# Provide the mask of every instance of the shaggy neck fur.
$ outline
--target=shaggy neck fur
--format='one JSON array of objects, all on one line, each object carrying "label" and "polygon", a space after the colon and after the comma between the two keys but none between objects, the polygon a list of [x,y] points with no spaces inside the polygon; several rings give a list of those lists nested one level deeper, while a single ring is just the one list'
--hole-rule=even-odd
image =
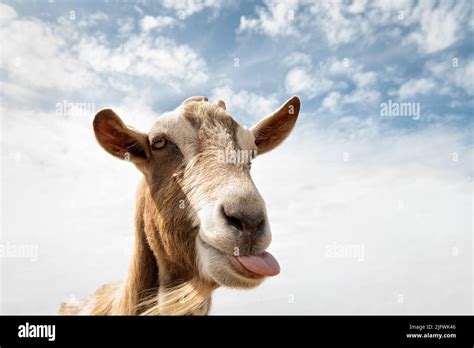
[{"label": "shaggy neck fur", "polygon": [[[207,315],[210,308],[212,291],[216,288],[215,284],[211,284],[200,279],[197,272],[197,265],[184,267],[182,263],[173,263],[173,259],[185,256],[170,254],[167,248],[181,241],[172,238],[166,239],[157,229],[164,223],[174,226],[181,222],[182,228],[192,228],[181,219],[172,218],[175,223],[166,220],[169,214],[160,212],[144,180],[140,185],[137,194],[137,202],[135,218],[135,245],[127,277],[124,282],[107,284],[98,289],[93,295],[80,304],[62,303],[59,314],[127,315]],[[189,231],[177,231],[175,236],[192,235]]]},{"label": "shaggy neck fur", "polygon": [[[199,279],[197,267],[194,263],[194,256],[185,252],[177,253],[178,250],[185,250],[194,251],[194,239],[192,231],[192,227],[184,216],[176,216],[178,211],[168,212],[165,208],[170,206],[166,200],[166,193],[159,191],[152,194],[144,181],[140,186],[137,197],[135,249],[127,280],[122,291],[120,309],[128,314],[157,315],[203,315],[208,314],[213,286]],[[174,249],[174,243],[189,244],[189,249]],[[158,233],[160,228],[172,229],[167,233]],[[188,236],[183,240],[178,238]],[[174,192],[173,197],[178,193]]]}]

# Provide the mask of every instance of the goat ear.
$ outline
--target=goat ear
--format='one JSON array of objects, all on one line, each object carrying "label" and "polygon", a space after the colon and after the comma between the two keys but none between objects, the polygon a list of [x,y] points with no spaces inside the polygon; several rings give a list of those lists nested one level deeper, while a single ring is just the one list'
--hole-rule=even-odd
[{"label": "goat ear", "polygon": [[198,102],[203,101],[207,102],[208,101],[208,97],[202,96],[193,96],[184,100],[182,103],[184,105],[190,102]]},{"label": "goat ear", "polygon": [[118,158],[136,163],[144,162],[150,157],[150,150],[147,135],[125,125],[118,115],[112,109],[103,109],[96,114],[93,122],[93,126],[96,138],[100,145],[109,153]]},{"label": "goat ear", "polygon": [[278,109],[273,113],[264,118],[253,127],[251,129],[254,135],[258,155],[265,153],[272,150],[284,141],[292,131],[297,120],[300,109],[300,99],[296,96],[294,96],[288,100]]}]

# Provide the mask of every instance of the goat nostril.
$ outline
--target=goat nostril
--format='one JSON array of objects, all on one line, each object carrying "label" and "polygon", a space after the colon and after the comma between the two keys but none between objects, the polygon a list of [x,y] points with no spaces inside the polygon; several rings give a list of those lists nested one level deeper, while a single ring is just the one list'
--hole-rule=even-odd
[{"label": "goat nostril", "polygon": [[240,231],[242,231],[244,226],[243,225],[240,219],[237,218],[226,213],[226,212],[223,206],[221,208],[222,214],[226,221],[229,225],[234,227]]},{"label": "goat nostril", "polygon": [[242,229],[244,228],[242,223],[238,218],[224,214],[226,219],[229,224],[230,225],[236,228],[240,231],[244,230]]},{"label": "goat nostril", "polygon": [[264,230],[265,219],[260,216],[258,217],[251,214],[240,214],[236,216],[235,214],[228,214],[222,206],[222,214],[228,225],[235,227],[239,232],[255,233]]}]

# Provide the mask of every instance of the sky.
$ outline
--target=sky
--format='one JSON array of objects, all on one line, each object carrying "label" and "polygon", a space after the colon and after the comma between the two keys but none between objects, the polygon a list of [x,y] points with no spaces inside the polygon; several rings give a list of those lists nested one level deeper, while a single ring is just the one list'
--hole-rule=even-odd
[{"label": "sky", "polygon": [[150,1],[4,1],[0,2],[1,189],[2,244],[38,246],[38,260],[1,257],[0,313],[54,313],[62,298],[72,295],[82,298],[99,286],[123,275],[130,257],[135,186],[141,177],[134,167],[111,158],[95,142],[90,124],[97,109],[112,106],[127,123],[146,132],[161,113],[172,110],[188,97],[196,94],[224,100],[230,113],[243,125],[251,126],[294,94],[299,96],[303,105],[295,132],[280,148],[256,160],[252,171],[256,184],[266,201],[274,236],[271,249],[282,265],[282,274],[253,291],[218,290],[214,301],[213,314],[472,313],[472,185],[473,169],[472,134],[474,63],[472,1],[262,1]]}]

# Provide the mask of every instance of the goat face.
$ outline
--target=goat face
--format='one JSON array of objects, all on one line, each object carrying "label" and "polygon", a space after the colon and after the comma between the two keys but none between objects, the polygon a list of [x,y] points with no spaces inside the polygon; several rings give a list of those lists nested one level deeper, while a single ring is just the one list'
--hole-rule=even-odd
[{"label": "goat face", "polygon": [[[105,150],[115,156],[133,162],[144,175],[150,193],[145,228],[147,239],[158,260],[165,259],[192,276],[198,275],[200,279],[220,285],[243,288],[253,287],[261,283],[265,277],[279,274],[278,262],[265,250],[271,242],[271,233],[264,202],[250,176],[251,159],[278,146],[291,133],[300,109],[300,101],[294,96],[250,130],[240,125],[227,113],[224,101],[212,103],[204,97],[190,97],[176,109],[161,116],[147,135],[124,125],[120,118],[110,109],[100,110],[95,117],[94,128],[97,139]],[[155,228],[146,228],[150,224]]]}]

